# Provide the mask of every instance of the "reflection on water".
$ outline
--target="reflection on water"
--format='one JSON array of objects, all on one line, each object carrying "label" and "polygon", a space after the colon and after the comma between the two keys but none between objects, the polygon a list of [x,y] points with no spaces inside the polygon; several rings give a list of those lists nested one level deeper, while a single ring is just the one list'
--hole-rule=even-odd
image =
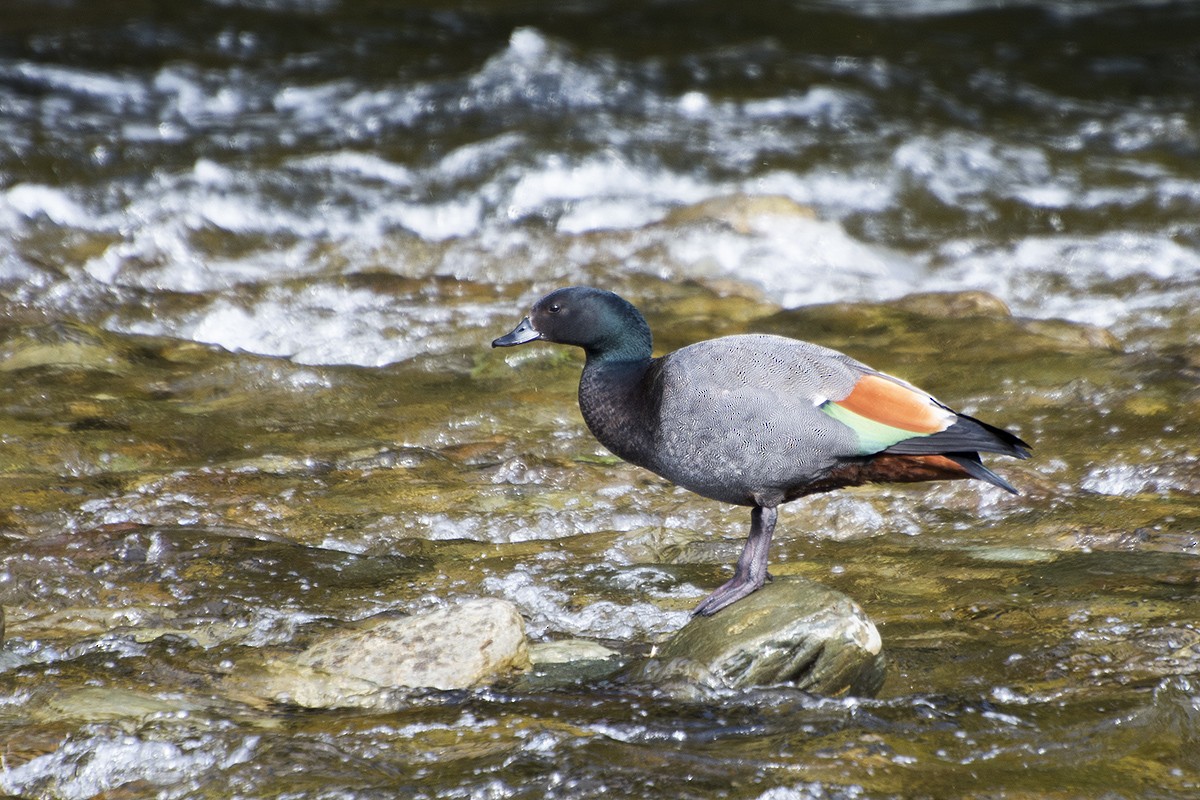
[{"label": "reflection on water", "polygon": [[[417,4],[215,0],[197,4],[14,0],[0,28],[0,590],[9,639],[0,655],[0,788],[24,796],[600,797],[765,798],[939,796],[1181,797],[1199,793],[1196,612],[1200,395],[1200,74],[1193,3],[1117,2],[717,3]],[[681,622],[738,553],[745,515],[688,495],[607,456],[585,432],[574,405],[577,356],[548,348],[494,354],[485,346],[546,289],[575,282],[607,285],[638,301],[666,350],[709,336],[755,329],[809,338],[846,350],[1032,439],[1037,458],[1003,470],[1025,493],[1013,500],[980,486],[865,489],[787,507],[773,571],[817,578],[855,597],[879,623],[894,667],[879,701],[818,701],[783,687],[687,705],[641,687],[592,683],[414,695],[393,714],[265,708],[222,687],[255,654],[379,612],[423,610],[460,596],[497,595],[517,602],[535,639],[586,637],[635,656]],[[914,292],[979,290],[980,294],[877,305]]]}]

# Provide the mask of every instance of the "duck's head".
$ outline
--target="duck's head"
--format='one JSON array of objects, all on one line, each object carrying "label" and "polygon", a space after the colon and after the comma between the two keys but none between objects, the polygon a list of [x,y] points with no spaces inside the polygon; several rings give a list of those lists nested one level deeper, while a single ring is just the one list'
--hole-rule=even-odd
[{"label": "duck's head", "polygon": [[536,302],[531,311],[513,331],[493,341],[493,347],[513,346],[539,340],[578,346],[584,349],[590,357],[629,359],[649,358],[651,353],[651,334],[645,319],[633,305],[612,292],[589,287],[570,287],[556,290]]}]

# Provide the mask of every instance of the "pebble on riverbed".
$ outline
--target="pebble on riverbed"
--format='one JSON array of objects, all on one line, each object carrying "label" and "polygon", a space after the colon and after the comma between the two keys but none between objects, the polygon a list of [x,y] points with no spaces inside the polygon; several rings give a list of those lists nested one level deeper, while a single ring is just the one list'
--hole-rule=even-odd
[{"label": "pebble on riverbed", "polygon": [[259,674],[232,679],[243,691],[271,701],[316,708],[352,706],[363,707],[388,707],[392,688],[464,689],[492,682],[531,667],[523,619],[512,602],[489,598],[464,601],[450,607],[408,617],[371,620],[350,630],[336,631],[311,645],[301,653],[269,660]]},{"label": "pebble on riverbed", "polygon": [[702,696],[706,691],[789,684],[814,694],[872,696],[882,687],[886,663],[878,631],[859,606],[843,594],[801,577],[780,577],[757,592],[710,617],[696,617],[658,648],[654,656],[635,670],[634,678],[659,685],[668,691],[685,697]]}]

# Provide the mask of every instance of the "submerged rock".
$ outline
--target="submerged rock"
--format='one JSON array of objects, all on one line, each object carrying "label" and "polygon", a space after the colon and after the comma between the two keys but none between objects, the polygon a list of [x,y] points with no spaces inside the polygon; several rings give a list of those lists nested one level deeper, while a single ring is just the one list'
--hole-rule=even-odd
[{"label": "submerged rock", "polygon": [[403,688],[463,689],[488,683],[531,667],[523,620],[513,603],[497,599],[477,599],[411,617],[373,619],[356,628],[331,634],[296,655],[269,660],[258,675],[238,681],[241,689],[268,700],[316,708],[346,706],[375,707],[388,706],[390,689]]},{"label": "submerged rock", "polygon": [[573,686],[592,685],[609,680],[627,666],[627,659],[619,652],[592,641],[580,639],[568,639],[530,645],[529,651],[534,670],[522,675],[513,686],[518,691],[535,691]]},{"label": "submerged rock", "polygon": [[94,722],[151,717],[158,714],[172,714],[201,711],[203,705],[178,695],[162,697],[142,691],[111,686],[90,686],[50,693],[34,710],[34,718],[40,721],[56,722],[68,719]]},{"label": "submerged rock", "polygon": [[672,210],[663,221],[668,224],[680,225],[703,221],[716,221],[726,224],[739,233],[752,233],[765,217],[775,217],[810,220],[816,220],[816,214],[814,210],[782,195],[755,195],[735,194],[715,197]]},{"label": "submerged rock", "polygon": [[982,316],[1001,317],[1011,317],[1011,311],[1001,299],[990,293],[976,290],[953,292],[922,292],[909,294],[896,300],[891,304],[897,309],[930,317],[947,318],[965,318]]},{"label": "submerged rock", "polygon": [[595,661],[605,661],[619,657],[619,653],[598,643],[580,639],[569,639],[535,644],[528,649],[532,663],[537,666],[556,664]]},{"label": "submerged rock", "polygon": [[816,694],[873,696],[883,684],[886,663],[878,630],[856,603],[843,594],[801,577],[781,578],[711,617],[695,617],[669,640],[638,670],[637,678],[660,685],[678,694],[689,695],[715,689],[743,689],[754,686],[787,683]]},{"label": "submerged rock", "polygon": [[4,336],[0,346],[0,372],[13,372],[30,368],[61,367],[118,372],[125,370],[127,360],[119,344],[120,338],[82,324],[70,322],[56,322],[50,324],[35,326],[20,331],[14,336]]}]

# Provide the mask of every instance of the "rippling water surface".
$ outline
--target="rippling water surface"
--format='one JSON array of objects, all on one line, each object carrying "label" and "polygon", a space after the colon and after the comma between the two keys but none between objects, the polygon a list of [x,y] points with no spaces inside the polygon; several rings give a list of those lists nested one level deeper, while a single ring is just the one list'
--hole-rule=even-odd
[{"label": "rippling water surface", "polygon": [[[1200,7],[1188,2],[722,2],[424,3],[246,0],[171,3],[10,0],[0,22],[0,598],[8,620],[0,681],[0,789],[25,796],[574,798],[593,797],[1179,797],[1200,795],[1200,560]],[[580,282],[615,288],[646,310],[662,351],[718,333],[762,330],[820,340],[909,378],[1035,442],[1035,460],[999,467],[1024,493],[1014,500],[978,486],[859,490],[788,507],[773,570],[809,575],[853,595],[879,623],[894,666],[880,700],[819,701],[783,687],[689,705],[634,686],[591,682],[416,695],[396,713],[298,713],[221,693],[214,681],[259,648],[294,647],[315,631],[382,611],[427,609],[459,596],[504,596],[519,604],[534,640],[589,637],[634,656],[677,627],[737,554],[746,519],[612,460],[588,437],[573,403],[578,358],[553,348],[487,349],[543,291]],[[904,295],[964,291],[959,306]]]}]

